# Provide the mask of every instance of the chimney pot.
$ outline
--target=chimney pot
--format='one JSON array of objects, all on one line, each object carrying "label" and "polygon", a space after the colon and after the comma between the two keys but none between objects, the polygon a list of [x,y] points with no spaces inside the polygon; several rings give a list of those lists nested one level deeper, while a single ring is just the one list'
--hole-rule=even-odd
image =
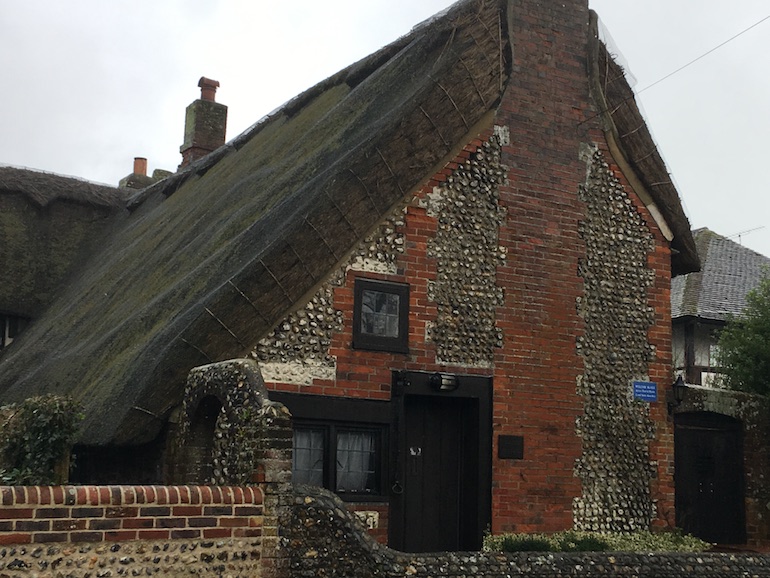
[{"label": "chimney pot", "polygon": [[221,85],[218,81],[206,78],[207,77],[201,77],[199,81],[198,85],[201,89],[201,98],[202,100],[214,102],[215,100],[215,95],[217,88]]},{"label": "chimney pot", "polygon": [[138,175],[147,176],[147,165],[148,167],[147,159],[142,157],[134,157],[134,164],[133,173]]}]

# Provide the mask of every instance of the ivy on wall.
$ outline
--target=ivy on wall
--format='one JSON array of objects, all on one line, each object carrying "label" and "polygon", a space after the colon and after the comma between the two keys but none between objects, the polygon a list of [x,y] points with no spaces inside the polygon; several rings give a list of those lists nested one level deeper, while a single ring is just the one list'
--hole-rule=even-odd
[{"label": "ivy on wall", "polygon": [[68,474],[69,456],[82,416],[79,406],[71,398],[52,395],[44,395],[30,398],[18,404],[6,405],[0,409],[0,482],[13,485],[45,485],[65,482]]}]

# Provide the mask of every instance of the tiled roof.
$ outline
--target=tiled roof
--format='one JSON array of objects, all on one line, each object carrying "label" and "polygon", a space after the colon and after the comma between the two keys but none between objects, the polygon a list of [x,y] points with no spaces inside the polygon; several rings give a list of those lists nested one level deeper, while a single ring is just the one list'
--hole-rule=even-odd
[{"label": "tiled roof", "polygon": [[770,259],[739,244],[715,233],[706,228],[693,231],[702,265],[702,271],[673,278],[671,292],[672,318],[691,316],[712,320],[725,321],[731,316],[741,314],[746,304],[745,298],[748,291],[757,286],[762,277],[770,274]]}]

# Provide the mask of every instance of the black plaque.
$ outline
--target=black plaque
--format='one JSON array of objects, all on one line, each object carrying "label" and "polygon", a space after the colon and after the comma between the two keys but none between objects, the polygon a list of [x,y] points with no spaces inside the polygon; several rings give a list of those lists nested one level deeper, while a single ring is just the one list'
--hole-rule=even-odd
[{"label": "black plaque", "polygon": [[523,436],[502,435],[498,435],[498,459],[523,459]]}]

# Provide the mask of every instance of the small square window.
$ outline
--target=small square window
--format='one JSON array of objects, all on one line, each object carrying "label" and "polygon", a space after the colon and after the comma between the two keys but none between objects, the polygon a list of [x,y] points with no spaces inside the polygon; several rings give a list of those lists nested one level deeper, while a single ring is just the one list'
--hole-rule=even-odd
[{"label": "small square window", "polygon": [[354,292],[353,347],[357,349],[375,350],[408,353],[408,331],[409,289],[408,285],[382,281],[356,279]]}]

